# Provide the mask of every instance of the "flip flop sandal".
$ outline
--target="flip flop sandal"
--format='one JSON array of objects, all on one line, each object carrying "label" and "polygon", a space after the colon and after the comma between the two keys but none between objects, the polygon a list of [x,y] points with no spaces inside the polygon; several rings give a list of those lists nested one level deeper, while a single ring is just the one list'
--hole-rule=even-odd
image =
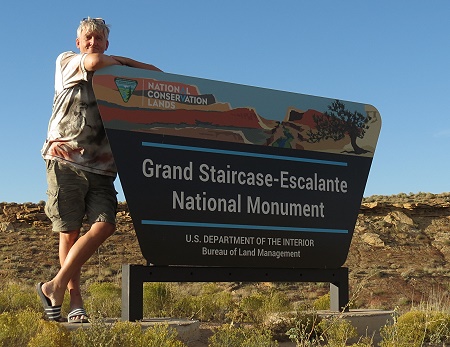
[{"label": "flip flop sandal", "polygon": [[61,305],[53,306],[52,305],[50,299],[43,293],[42,288],[43,282],[41,282],[37,284],[36,289],[39,296],[41,300],[44,310],[45,315],[48,320],[53,321],[60,322],[64,321],[62,317],[61,316]]},{"label": "flip flop sandal", "polygon": [[89,317],[83,307],[74,309],[68,314],[67,319],[68,323],[88,323],[89,321]]}]

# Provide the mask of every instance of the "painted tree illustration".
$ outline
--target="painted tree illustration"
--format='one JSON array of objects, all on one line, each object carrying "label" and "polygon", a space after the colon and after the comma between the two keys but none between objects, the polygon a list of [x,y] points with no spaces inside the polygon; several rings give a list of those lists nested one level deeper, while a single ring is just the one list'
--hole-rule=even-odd
[{"label": "painted tree illustration", "polygon": [[128,86],[124,89],[125,99],[127,103],[128,101],[132,95],[132,93],[133,91],[131,86]]},{"label": "painted tree illustration", "polygon": [[347,135],[349,136],[353,149],[352,153],[359,154],[367,153],[368,151],[358,146],[356,142],[357,138],[363,138],[367,129],[369,129],[370,116],[366,116],[357,111],[352,112],[346,109],[344,103],[339,100],[335,100],[332,104],[328,106],[328,111],[327,111],[320,115],[313,115],[314,122],[316,123],[316,127],[315,131],[309,129],[308,134],[309,138],[308,142],[315,143],[319,142],[324,139],[332,139],[336,141],[340,140]]}]

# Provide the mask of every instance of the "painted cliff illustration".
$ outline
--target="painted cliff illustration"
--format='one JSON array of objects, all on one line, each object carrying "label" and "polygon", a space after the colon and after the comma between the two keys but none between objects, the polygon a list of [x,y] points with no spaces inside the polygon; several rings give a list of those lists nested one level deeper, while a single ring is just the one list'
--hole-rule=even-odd
[{"label": "painted cliff illustration", "polygon": [[301,106],[297,103],[282,105],[283,114],[267,114],[260,106],[251,105],[251,97],[247,106],[238,105],[231,99],[225,99],[220,94],[220,89],[200,87],[198,85],[150,78],[119,77],[110,75],[99,75],[94,78],[94,88],[105,127],[125,130],[213,140],[243,143],[257,145],[372,157],[374,152],[381,125],[381,120],[378,112],[373,106],[363,105],[356,109],[353,102],[349,107],[345,101],[331,99],[319,109],[312,108],[305,101]]}]

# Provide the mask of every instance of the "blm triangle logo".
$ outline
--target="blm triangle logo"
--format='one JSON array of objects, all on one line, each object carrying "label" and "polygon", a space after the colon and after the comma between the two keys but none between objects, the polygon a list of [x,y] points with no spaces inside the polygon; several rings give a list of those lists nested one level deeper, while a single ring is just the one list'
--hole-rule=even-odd
[{"label": "blm triangle logo", "polygon": [[119,92],[120,92],[122,98],[125,103],[128,102],[134,91],[138,83],[137,81],[133,80],[126,79],[120,78],[115,78],[114,80]]}]

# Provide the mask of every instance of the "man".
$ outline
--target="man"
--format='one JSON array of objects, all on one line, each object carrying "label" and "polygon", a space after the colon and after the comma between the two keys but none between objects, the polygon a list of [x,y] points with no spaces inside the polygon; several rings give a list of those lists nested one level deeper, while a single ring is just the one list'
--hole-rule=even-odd
[{"label": "man", "polygon": [[[117,201],[113,182],[116,176],[116,168],[111,151],[99,113],[92,87],[92,77],[95,71],[101,68],[113,65],[124,65],[132,67],[160,71],[156,66],[139,62],[129,58],[104,54],[108,47],[109,27],[102,18],[87,18],[82,20],[77,31],[76,45],[80,53],[64,52],[56,59],[55,90],[52,114],[49,124],[47,138],[42,151],[47,166],[48,200],[45,208],[47,216],[51,219],[53,231],[59,232],[59,255],[61,268],[54,278],[48,282],[37,284],[37,290],[42,302],[47,319],[62,322],[61,307],[66,289],[70,295],[70,311],[67,322],[87,322],[88,317],[84,309],[80,286],[81,267],[95,252],[106,239],[114,233]],[[91,225],[90,230],[80,237],[80,229],[85,215]]]}]

